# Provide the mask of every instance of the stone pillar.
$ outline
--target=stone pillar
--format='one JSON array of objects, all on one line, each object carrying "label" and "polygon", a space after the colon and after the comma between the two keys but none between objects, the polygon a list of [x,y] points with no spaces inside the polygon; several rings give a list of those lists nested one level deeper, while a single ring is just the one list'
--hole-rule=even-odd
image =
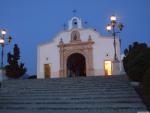
[{"label": "stone pillar", "polygon": [[111,74],[116,75],[120,75],[120,61],[118,60],[114,60],[113,63],[113,73]]},{"label": "stone pillar", "polygon": [[63,60],[64,62],[63,58],[64,60],[63,49],[64,48],[60,48],[60,70],[59,71],[60,77],[63,77],[64,75],[64,65],[62,64],[64,64]]},{"label": "stone pillar", "polygon": [[87,55],[88,60],[86,61],[88,61],[87,64],[88,65],[87,70],[88,70],[87,75],[92,76],[90,75],[94,75],[93,61],[93,49],[92,45],[94,42],[93,43],[92,39],[90,35],[89,36],[88,42],[89,42],[87,50],[88,50]]},{"label": "stone pillar", "polygon": [[64,77],[64,44],[62,39],[61,37],[58,47],[60,47],[60,51],[59,49],[60,55],[60,64],[59,75],[60,77]]},{"label": "stone pillar", "polygon": [[93,64],[93,48],[91,47],[89,48],[88,49],[88,75],[93,75],[94,74],[93,71],[94,73]]}]

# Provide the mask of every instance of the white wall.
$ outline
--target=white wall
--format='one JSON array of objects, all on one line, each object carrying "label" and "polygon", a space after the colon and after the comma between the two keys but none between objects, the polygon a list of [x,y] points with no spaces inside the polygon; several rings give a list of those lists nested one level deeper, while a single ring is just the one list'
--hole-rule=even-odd
[{"label": "white wall", "polygon": [[60,66],[59,64],[60,60],[59,55],[59,48],[58,48],[56,43],[51,43],[43,45],[42,45],[38,47],[38,53],[39,51],[38,58],[38,67],[37,65],[38,69],[37,72],[38,78],[44,78],[44,64],[51,64],[51,73],[52,71],[51,76],[52,78],[57,77],[58,77],[58,73],[59,75],[58,71]]}]

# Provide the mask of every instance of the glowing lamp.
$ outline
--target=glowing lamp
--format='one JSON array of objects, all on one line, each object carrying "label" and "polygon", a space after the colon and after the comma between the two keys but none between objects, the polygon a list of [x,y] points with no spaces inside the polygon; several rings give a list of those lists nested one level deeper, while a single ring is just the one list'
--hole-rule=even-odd
[{"label": "glowing lamp", "polygon": [[4,42],[5,42],[3,38],[0,38],[0,44],[4,44]]},{"label": "glowing lamp", "polygon": [[5,35],[6,34],[6,30],[2,29],[1,32],[2,35]]},{"label": "glowing lamp", "polygon": [[111,25],[108,24],[106,27],[107,32],[108,31],[111,31],[112,28]]},{"label": "glowing lamp", "polygon": [[116,21],[117,17],[116,19],[116,16],[112,15],[110,18],[111,21]]}]

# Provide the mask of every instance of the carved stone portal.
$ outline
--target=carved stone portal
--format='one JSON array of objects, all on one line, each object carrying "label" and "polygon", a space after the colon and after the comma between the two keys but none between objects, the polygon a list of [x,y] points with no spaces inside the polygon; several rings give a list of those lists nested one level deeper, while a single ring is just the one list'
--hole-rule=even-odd
[{"label": "carved stone portal", "polygon": [[69,43],[63,43],[62,38],[58,46],[60,49],[60,65],[59,76],[62,77],[67,77],[67,61],[69,56],[75,53],[78,53],[84,56],[85,57],[86,65],[86,76],[94,75],[93,62],[93,48],[92,46],[94,43],[91,38],[91,36],[89,36],[90,38],[89,40],[85,42],[79,41],[72,41]]}]

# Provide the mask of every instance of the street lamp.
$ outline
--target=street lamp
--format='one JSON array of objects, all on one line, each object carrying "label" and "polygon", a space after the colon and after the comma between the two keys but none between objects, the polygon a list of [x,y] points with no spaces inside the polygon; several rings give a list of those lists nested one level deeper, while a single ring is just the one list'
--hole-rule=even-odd
[{"label": "street lamp", "polygon": [[0,37],[0,44],[2,48],[1,57],[2,58],[1,63],[1,68],[3,68],[4,52],[4,46],[9,44],[10,43],[12,39],[11,36],[8,36],[6,39],[6,35],[7,33],[5,29],[0,29],[1,36]]},{"label": "street lamp", "polygon": [[111,20],[110,25],[109,23],[106,27],[106,30],[113,35],[114,41],[114,61],[118,61],[118,59],[116,51],[116,34],[120,33],[122,30],[124,26],[122,23],[117,23],[117,17],[114,15],[113,14],[110,18],[110,22]]}]

